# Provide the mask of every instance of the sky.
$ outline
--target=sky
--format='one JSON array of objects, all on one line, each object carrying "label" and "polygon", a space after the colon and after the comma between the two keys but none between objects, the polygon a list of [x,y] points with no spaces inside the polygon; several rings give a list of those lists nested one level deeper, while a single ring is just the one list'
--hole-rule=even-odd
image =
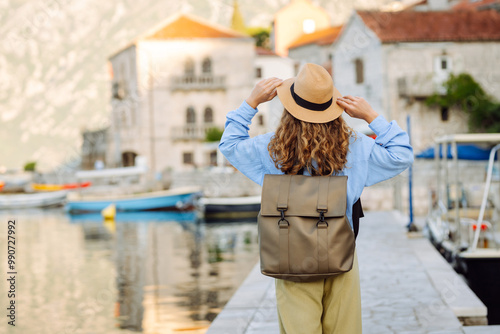
[{"label": "sky", "polygon": [[[109,125],[110,103],[110,78],[107,63],[108,57],[136,37],[170,16],[182,11],[196,15],[212,22],[228,26],[231,18],[233,0],[64,0],[0,0],[0,91],[0,171],[5,168],[21,168],[27,161],[36,161],[39,170],[47,171],[78,158],[82,141],[81,132],[85,129],[99,129]],[[239,0],[240,9],[248,26],[269,26],[275,12],[287,4],[290,0]],[[320,0],[312,2],[325,8],[331,15],[333,25],[346,21],[354,8],[366,9],[389,1],[383,0],[345,0],[339,1]]]}]

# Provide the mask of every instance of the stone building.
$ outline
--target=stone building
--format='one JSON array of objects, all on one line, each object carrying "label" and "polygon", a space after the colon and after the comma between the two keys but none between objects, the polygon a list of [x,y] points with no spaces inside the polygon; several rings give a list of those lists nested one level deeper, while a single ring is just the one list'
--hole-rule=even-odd
[{"label": "stone building", "polygon": [[[274,77],[285,79],[292,77],[296,75],[295,68],[296,70],[295,61],[286,57],[282,57],[271,51],[263,48],[256,48],[255,71],[255,83],[265,78]],[[258,106],[259,112],[254,119],[260,126],[252,128],[250,134],[252,136],[269,132],[274,131],[279,123],[283,110],[283,106],[277,97],[271,101]]]},{"label": "stone building", "polygon": [[289,4],[280,10],[275,14],[274,19],[271,38],[274,51],[281,56],[288,56],[288,46],[303,35],[312,33],[316,31],[328,28],[330,25],[330,19],[329,15],[323,8],[316,6],[309,0],[291,0]]},{"label": "stone building", "polygon": [[332,75],[332,46],[339,35],[343,26],[338,26],[330,27],[307,34],[302,35],[290,44],[288,48],[288,56],[301,64],[310,63],[314,63],[325,67]]},{"label": "stone building", "polygon": [[83,141],[82,145],[81,154],[81,164],[80,168],[84,170],[94,169],[97,166],[102,163],[106,160],[106,151],[109,133],[109,127],[104,129],[94,130],[86,130],[82,132]]},{"label": "stone building", "polygon": [[112,122],[113,146],[110,150],[111,156],[115,156],[115,161],[120,161],[124,152],[148,157],[149,166],[156,172],[164,170],[194,166],[216,165],[217,157],[216,149],[205,141],[207,131],[212,128],[223,129],[226,111],[236,108],[246,96],[253,85],[255,52],[253,39],[240,33],[209,23],[189,15],[176,15],[158,28],[134,41],[131,45],[118,52],[110,58],[113,71]]},{"label": "stone building", "polygon": [[[110,57],[113,75],[112,84],[112,113],[107,166],[123,166],[127,162],[133,161],[137,155],[146,157],[151,170],[156,173],[168,170],[185,171],[196,168],[223,164],[223,158],[217,149],[217,142],[206,142],[207,131],[223,131],[226,113],[238,107],[248,95],[256,82],[257,70],[263,76],[288,76],[293,64],[288,59],[256,52],[253,38],[230,29],[207,22],[194,16],[182,14],[174,16],[148,33],[134,40],[131,44]],[[273,111],[264,106],[251,127],[252,134],[264,133],[269,129],[266,117]]]},{"label": "stone building", "polygon": [[[341,93],[365,97],[373,107],[388,119],[395,119],[405,129],[406,117],[411,115],[412,127],[412,143],[416,152],[420,151],[432,143],[434,138],[444,134],[468,131],[467,116],[458,109],[449,110],[444,108],[427,107],[424,102],[426,98],[435,92],[444,92],[442,84],[448,77],[450,73],[468,73],[474,77],[488,93],[499,98],[500,86],[500,68],[496,65],[500,56],[500,14],[495,11],[429,11],[373,12],[357,11],[350,18],[333,47],[333,64],[335,84]],[[369,131],[365,122],[350,119],[351,125],[359,130]]]}]

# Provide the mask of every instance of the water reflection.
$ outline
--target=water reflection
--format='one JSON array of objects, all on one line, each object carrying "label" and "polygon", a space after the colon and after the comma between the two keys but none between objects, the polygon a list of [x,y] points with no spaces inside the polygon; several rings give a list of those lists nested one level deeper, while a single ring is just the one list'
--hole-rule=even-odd
[{"label": "water reflection", "polygon": [[[19,273],[21,292],[17,301],[22,307],[23,316],[16,329],[23,333],[127,333],[131,332],[154,333],[204,333],[209,325],[244,279],[258,258],[256,222],[207,224],[196,218],[196,213],[184,213],[172,216],[161,213],[117,216],[117,221],[104,223],[97,217],[87,216],[69,217],[59,212],[41,213],[16,213],[20,222],[19,234],[22,241],[20,247]],[[6,241],[6,236],[2,231],[2,246]],[[6,288],[2,281],[0,288]]]}]

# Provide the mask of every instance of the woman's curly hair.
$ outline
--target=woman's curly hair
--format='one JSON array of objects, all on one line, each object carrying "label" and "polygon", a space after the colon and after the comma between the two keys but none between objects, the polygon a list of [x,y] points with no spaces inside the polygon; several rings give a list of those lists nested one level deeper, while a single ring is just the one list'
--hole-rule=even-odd
[{"label": "woman's curly hair", "polygon": [[[297,174],[302,169],[310,171],[311,175],[328,175],[337,174],[345,167],[348,151],[349,139],[352,134],[352,130],[344,121],[341,117],[326,123],[312,123],[304,122],[294,117],[285,109],[277,129],[268,146],[269,153],[277,168],[286,174]],[[317,163],[315,168],[312,162],[313,160]]]}]

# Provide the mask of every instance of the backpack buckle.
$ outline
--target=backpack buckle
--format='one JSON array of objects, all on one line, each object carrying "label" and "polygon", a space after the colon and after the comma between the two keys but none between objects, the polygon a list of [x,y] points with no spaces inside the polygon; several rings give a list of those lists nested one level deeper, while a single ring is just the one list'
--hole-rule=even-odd
[{"label": "backpack buckle", "polygon": [[[281,213],[281,217],[279,221],[278,222],[278,226],[281,228],[286,228],[290,225],[288,221],[288,220],[285,219],[285,214],[283,213],[287,210],[285,209],[281,209],[279,210]],[[286,225],[282,224],[282,222],[287,224]]]},{"label": "backpack buckle", "polygon": [[319,219],[316,225],[317,227],[321,227],[319,226],[321,223],[322,227],[328,227],[328,222],[326,221],[325,220],[324,214],[328,211],[326,210],[322,210],[318,209],[317,211],[319,212]]}]

